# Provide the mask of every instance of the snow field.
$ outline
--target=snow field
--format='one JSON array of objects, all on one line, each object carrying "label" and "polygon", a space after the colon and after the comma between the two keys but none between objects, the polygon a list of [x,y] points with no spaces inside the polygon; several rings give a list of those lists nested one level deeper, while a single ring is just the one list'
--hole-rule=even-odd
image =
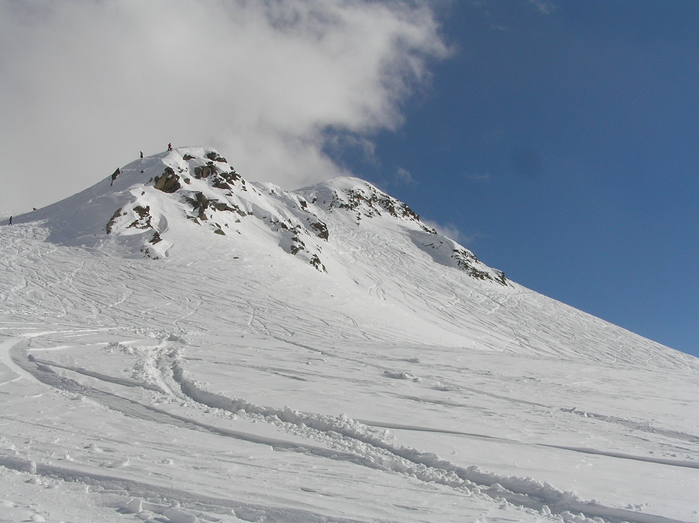
[{"label": "snow field", "polygon": [[[184,198],[155,189],[152,180],[167,165],[183,177],[206,165],[208,150],[191,148],[144,159],[124,167],[120,175],[33,216],[46,222],[19,220],[11,227],[0,227],[0,447],[0,518],[10,521],[351,521],[566,521],[697,522],[699,480],[698,361],[513,284],[478,279],[459,269],[446,250],[461,246],[435,235],[439,248],[429,247],[430,234],[397,204],[354,178],[289,193],[270,185],[234,183],[229,197],[213,189],[209,179],[190,177],[188,195],[198,192],[246,212],[212,211],[197,225]],[[152,229],[129,226],[143,218],[134,207],[149,208]],[[103,229],[116,207],[126,209],[108,237]],[[307,218],[327,224],[328,239],[317,237]],[[287,229],[295,226],[306,251],[293,255],[291,247],[301,245]],[[309,263],[311,252],[320,256],[326,272]],[[157,231],[163,241],[146,245]]]}]

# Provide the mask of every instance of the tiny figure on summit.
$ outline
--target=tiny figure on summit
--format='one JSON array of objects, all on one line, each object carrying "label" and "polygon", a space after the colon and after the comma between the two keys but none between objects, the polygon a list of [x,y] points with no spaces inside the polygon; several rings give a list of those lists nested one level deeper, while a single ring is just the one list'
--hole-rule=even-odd
[{"label": "tiny figure on summit", "polygon": [[7,224],[12,225],[12,218],[14,217],[10,216],[9,219],[9,223]]},{"label": "tiny figure on summit", "polygon": [[112,186],[114,181],[121,172],[120,173],[120,168],[117,168],[115,172],[111,175],[111,181],[110,186]]},{"label": "tiny figure on summit", "polygon": [[170,143],[168,143],[168,151],[171,151],[172,149],[172,144]]},{"label": "tiny figure on summit", "polygon": [[142,151],[140,151],[140,157],[142,160],[144,156]]}]

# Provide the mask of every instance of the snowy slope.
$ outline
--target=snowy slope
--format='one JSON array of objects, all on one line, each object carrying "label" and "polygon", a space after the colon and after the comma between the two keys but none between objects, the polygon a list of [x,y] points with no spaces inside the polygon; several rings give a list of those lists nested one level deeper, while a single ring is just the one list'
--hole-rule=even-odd
[{"label": "snowy slope", "polygon": [[0,422],[0,521],[585,521],[698,521],[699,461],[699,361],[525,289],[478,261],[470,251],[425,226],[410,208],[360,179],[342,178],[288,193],[273,185],[248,183],[224,158],[210,148],[181,148],[133,162],[88,190],[0,227]]}]

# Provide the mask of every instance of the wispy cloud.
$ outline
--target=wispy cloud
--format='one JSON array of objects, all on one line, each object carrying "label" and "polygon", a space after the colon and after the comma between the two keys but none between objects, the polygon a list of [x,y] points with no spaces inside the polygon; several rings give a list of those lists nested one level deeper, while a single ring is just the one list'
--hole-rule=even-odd
[{"label": "wispy cloud", "polygon": [[490,178],[490,174],[486,173],[466,173],[466,178],[472,181],[477,182],[484,182],[489,180]]},{"label": "wispy cloud", "polygon": [[327,0],[270,0],[266,2],[185,0],[39,0],[29,3],[0,1],[0,142],[11,155],[0,172],[0,208],[43,205],[84,188],[143,152],[147,154],[163,150],[168,142],[178,145],[208,144],[220,149],[243,175],[291,188],[347,173],[323,151],[330,142],[360,144],[369,151],[371,135],[379,130],[396,130],[402,123],[401,103],[429,79],[429,61],[450,54],[440,35],[433,12],[424,3]]},{"label": "wispy cloud", "polygon": [[530,4],[534,6],[541,14],[546,15],[553,13],[557,8],[557,7],[552,0],[528,0]]},{"label": "wispy cloud", "polygon": [[401,167],[398,167],[394,175],[394,178],[396,182],[402,185],[417,185],[417,182],[409,171]]},{"label": "wispy cloud", "polygon": [[503,32],[510,33],[513,31],[507,27],[502,25],[495,24],[490,26],[490,29],[493,30]]}]

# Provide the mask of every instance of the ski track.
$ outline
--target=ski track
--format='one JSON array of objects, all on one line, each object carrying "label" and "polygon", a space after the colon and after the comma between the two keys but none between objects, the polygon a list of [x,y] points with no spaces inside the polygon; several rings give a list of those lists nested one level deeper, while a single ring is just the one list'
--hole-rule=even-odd
[{"label": "ski track", "polygon": [[538,443],[526,443],[516,440],[498,437],[482,434],[433,428],[365,420],[357,420],[358,422],[371,427],[436,433],[457,435],[495,441],[500,441],[512,444],[530,446],[537,446],[557,449],[593,455],[598,455],[610,457],[665,465],[679,467],[699,469],[699,463],[690,461],[680,460],[674,460],[644,456],[632,455],[623,453],[607,451],[590,448],[575,447],[558,445]]},{"label": "ski track", "polygon": [[[20,458],[0,455],[0,466],[29,473],[98,487],[103,491],[113,492],[132,498],[119,512],[136,514],[147,511],[165,516],[165,521],[172,523],[195,523],[199,521],[216,521],[211,515],[232,515],[241,520],[251,522],[264,521],[298,523],[364,523],[359,520],[326,516],[322,514],[291,508],[283,508],[239,502],[234,500],[214,497],[137,481],[110,474],[106,475],[78,469],[40,463]],[[174,508],[170,505],[149,502],[145,499],[169,500],[178,499],[180,508]],[[31,521],[41,521],[36,518]]]},{"label": "ski track", "polygon": [[[664,435],[671,438],[691,442],[699,442],[699,436],[691,434],[654,427],[647,423],[640,423],[620,417],[598,414],[574,408],[559,408],[546,404],[526,400],[489,392],[473,387],[452,384],[447,381],[441,380],[442,385],[452,390],[463,390],[511,403],[544,408],[563,412],[608,423],[623,426],[638,431]],[[375,368],[385,375],[393,376],[392,368],[382,365],[374,364],[365,359],[353,358],[336,353],[318,349],[283,337],[272,336],[276,339],[285,343],[316,352],[326,357],[331,357]],[[438,402],[420,397],[401,396],[404,398],[419,402],[432,402],[445,405],[464,407],[464,404],[450,403],[442,401]],[[649,458],[644,461],[661,463],[655,458]],[[691,464],[681,465],[695,468]]]},{"label": "ski track", "polygon": [[[13,367],[43,383],[60,390],[83,395],[113,410],[154,423],[171,424],[193,430],[202,430],[222,436],[334,460],[343,460],[357,465],[400,474],[448,486],[462,492],[488,496],[496,501],[503,499],[513,504],[542,512],[565,516],[574,512],[611,521],[624,521],[642,523],[683,523],[669,518],[609,507],[580,500],[574,495],[528,478],[506,477],[484,472],[475,467],[461,467],[430,453],[388,442],[370,427],[435,432],[506,441],[510,443],[524,444],[516,441],[476,434],[406,425],[354,420],[348,418],[298,412],[289,408],[279,409],[252,404],[243,399],[234,399],[209,392],[189,377],[184,361],[176,351],[166,349],[168,344],[164,339],[152,349],[156,368],[169,374],[161,376],[161,382],[175,381],[184,397],[204,406],[239,414],[243,413],[283,427],[291,432],[322,441],[336,450],[222,428],[92,387],[87,387],[72,379],[55,374],[52,366],[129,388],[138,387],[161,393],[173,393],[171,388],[109,376],[85,369],[36,358],[27,353],[27,341],[8,340],[0,346],[0,361],[7,362],[9,356]],[[70,481],[97,482],[100,486],[115,485],[133,498],[164,496],[163,489],[121,478],[36,463],[18,458],[0,456],[0,465],[19,470],[61,478]],[[182,491],[168,492],[167,498],[175,495],[186,503],[206,504],[232,509],[236,514],[255,513],[273,517],[274,511],[268,508],[222,500],[208,499]],[[660,465],[699,468],[697,463],[642,457],[590,449],[554,445],[536,444],[543,447],[655,463]],[[329,521],[325,516],[286,509],[283,513],[291,521]]]}]

